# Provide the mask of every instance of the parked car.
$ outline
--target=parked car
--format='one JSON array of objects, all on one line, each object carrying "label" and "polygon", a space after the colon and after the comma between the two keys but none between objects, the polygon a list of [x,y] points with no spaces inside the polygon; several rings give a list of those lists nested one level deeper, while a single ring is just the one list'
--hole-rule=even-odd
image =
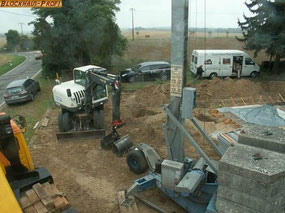
[{"label": "parked car", "polygon": [[28,101],[33,101],[34,99],[35,94],[39,91],[40,91],[40,87],[39,82],[36,81],[31,79],[19,79],[21,80],[16,80],[11,82],[6,88],[5,92],[4,93],[4,99],[7,105],[13,104],[16,103],[20,103]]},{"label": "parked car", "polygon": [[42,58],[43,54],[41,52],[37,52],[36,54],[35,52],[35,60],[40,60]]},{"label": "parked car", "polygon": [[150,61],[148,62],[144,62],[137,65],[132,68],[129,68],[121,72],[121,77],[123,82],[130,82],[132,83],[136,81],[147,81],[157,79],[161,79],[159,80],[165,81],[170,79],[170,72],[171,68],[169,63],[164,61]]}]

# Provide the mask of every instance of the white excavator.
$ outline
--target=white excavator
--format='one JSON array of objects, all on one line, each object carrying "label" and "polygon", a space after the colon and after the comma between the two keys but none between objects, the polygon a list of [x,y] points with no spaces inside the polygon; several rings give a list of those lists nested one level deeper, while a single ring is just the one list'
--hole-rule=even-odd
[{"label": "white excavator", "polygon": [[119,76],[107,73],[106,69],[98,66],[90,65],[78,67],[73,70],[73,80],[57,84],[53,89],[53,93],[55,104],[61,107],[61,111],[58,116],[58,126],[60,131],[57,135],[58,139],[65,138],[75,138],[87,136],[94,136],[96,139],[105,135],[104,110],[104,105],[108,99],[108,86],[112,87],[112,93],[113,129],[116,129],[124,125],[125,123],[120,117],[121,80]]}]

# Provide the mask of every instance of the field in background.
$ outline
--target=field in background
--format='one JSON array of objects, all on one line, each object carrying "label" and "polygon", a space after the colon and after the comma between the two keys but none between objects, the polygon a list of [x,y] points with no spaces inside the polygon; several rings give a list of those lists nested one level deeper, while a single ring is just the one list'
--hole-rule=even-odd
[{"label": "field in background", "polygon": [[9,60],[12,61],[13,57],[12,55],[2,55],[1,53],[0,58],[0,66],[1,66],[9,62]]},{"label": "field in background", "polygon": [[[0,64],[0,76],[7,72],[11,70],[25,61],[26,57],[25,56],[13,55],[0,55],[0,62],[3,62],[1,63]],[[11,64],[8,62],[11,61]]]},{"label": "field in background", "polygon": [[0,48],[6,44],[6,38],[2,36],[0,36]]},{"label": "field in background", "polygon": [[[128,38],[128,47],[125,53],[124,57],[128,59],[135,58],[141,61],[156,60],[161,60],[170,61],[171,52],[170,43],[171,45],[170,31],[140,31],[139,36],[136,35],[134,41],[131,40],[131,31],[123,31],[122,34]],[[189,55],[191,55],[193,49],[235,49],[242,50],[246,52],[253,58],[256,63],[261,64],[261,62],[265,60],[269,60],[264,51],[260,52],[258,56],[255,59],[253,51],[248,51],[243,49],[242,43],[236,40],[234,36],[240,36],[240,34],[236,34],[230,33],[228,37],[227,37],[226,33],[212,33],[210,36],[207,32],[205,39],[205,33],[196,33],[196,37],[190,32]],[[145,37],[145,35],[149,35],[151,37]]]}]

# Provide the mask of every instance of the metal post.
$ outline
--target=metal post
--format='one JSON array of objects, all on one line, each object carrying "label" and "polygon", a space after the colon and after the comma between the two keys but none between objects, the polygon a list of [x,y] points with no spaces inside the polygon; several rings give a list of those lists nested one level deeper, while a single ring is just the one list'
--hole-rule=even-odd
[{"label": "metal post", "polygon": [[130,8],[130,9],[132,12],[132,40],[134,40],[134,14],[133,14],[135,9],[134,8]]},{"label": "metal post", "polygon": [[[169,109],[179,122],[184,126],[184,121],[181,117],[180,105],[181,105],[182,90],[186,83],[186,72],[187,62],[188,54],[187,56],[188,38],[188,0],[172,0],[172,16],[171,39],[171,89]],[[173,121],[168,116],[166,126],[167,124],[167,134],[168,140],[167,144],[168,148],[168,159],[180,162],[184,162],[184,136],[181,131],[177,127]]]},{"label": "metal post", "polygon": [[212,169],[215,173],[216,174],[218,174],[218,168],[213,164],[211,160],[207,155],[201,148],[198,144],[186,130],[182,124],[178,121],[168,108],[166,105],[163,109],[164,109],[168,116],[168,118],[172,120],[175,125],[177,125],[177,127],[181,132],[183,134],[186,136],[190,144],[193,145],[197,152],[203,157],[206,162]]}]

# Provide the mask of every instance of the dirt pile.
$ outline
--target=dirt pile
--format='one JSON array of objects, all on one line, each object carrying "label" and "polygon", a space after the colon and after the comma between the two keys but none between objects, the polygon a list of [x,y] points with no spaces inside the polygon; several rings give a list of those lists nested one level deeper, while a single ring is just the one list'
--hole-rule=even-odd
[{"label": "dirt pile", "polygon": [[284,97],[285,95],[285,85],[284,81],[257,82],[255,82],[249,79],[234,79],[228,78],[222,79],[216,78],[212,80],[205,79],[198,85],[188,84],[188,86],[197,88],[197,103],[205,104],[208,108],[210,106],[215,107],[220,106],[221,101],[223,104],[221,105],[230,106],[237,105],[256,104],[260,104],[276,102],[281,101],[280,94]]},{"label": "dirt pile", "polygon": [[[57,116],[60,109],[53,109],[49,111],[50,121],[48,127],[38,130],[32,141],[30,146],[35,165],[47,167],[58,185],[58,188],[64,192],[74,208],[81,212],[118,212],[117,191],[124,190],[128,188],[136,178],[142,177],[132,173],[128,168],[125,157],[119,158],[110,151],[101,150],[99,140],[79,140],[74,142],[70,141],[59,143],[56,139],[56,133],[58,128],[57,121]],[[169,84],[149,86],[135,92],[123,93],[121,105],[121,118],[126,120],[127,124],[118,130],[121,136],[129,134],[135,144],[142,142],[146,143],[152,146],[163,158],[167,158],[167,150],[162,129],[162,125],[166,120],[166,116],[161,106],[169,102]],[[275,92],[274,87],[285,88],[280,84],[265,84],[255,83],[248,80],[241,80],[237,81],[230,79],[221,80],[216,78],[215,80],[205,80],[200,85],[196,86],[198,94],[197,101],[205,97],[210,103],[216,98],[220,98],[238,96],[243,96],[246,91],[249,95],[257,94],[263,94],[265,90],[271,92]],[[239,127],[233,120],[226,118],[213,109],[197,107],[194,111],[194,115],[197,119],[200,125],[208,134],[218,130],[229,131]],[[157,206],[162,206],[170,212],[183,212],[180,208],[161,193],[154,190],[148,192],[151,199]],[[189,120],[185,123],[186,128],[207,154],[213,159],[219,159],[213,150]],[[112,111],[110,100],[105,107],[105,115],[106,132],[111,131]],[[185,155],[197,159],[198,155],[194,148],[185,141]],[[138,204],[141,212],[153,212],[142,204]],[[241,88],[237,91],[235,87]],[[210,91],[211,96],[207,95]]]}]

